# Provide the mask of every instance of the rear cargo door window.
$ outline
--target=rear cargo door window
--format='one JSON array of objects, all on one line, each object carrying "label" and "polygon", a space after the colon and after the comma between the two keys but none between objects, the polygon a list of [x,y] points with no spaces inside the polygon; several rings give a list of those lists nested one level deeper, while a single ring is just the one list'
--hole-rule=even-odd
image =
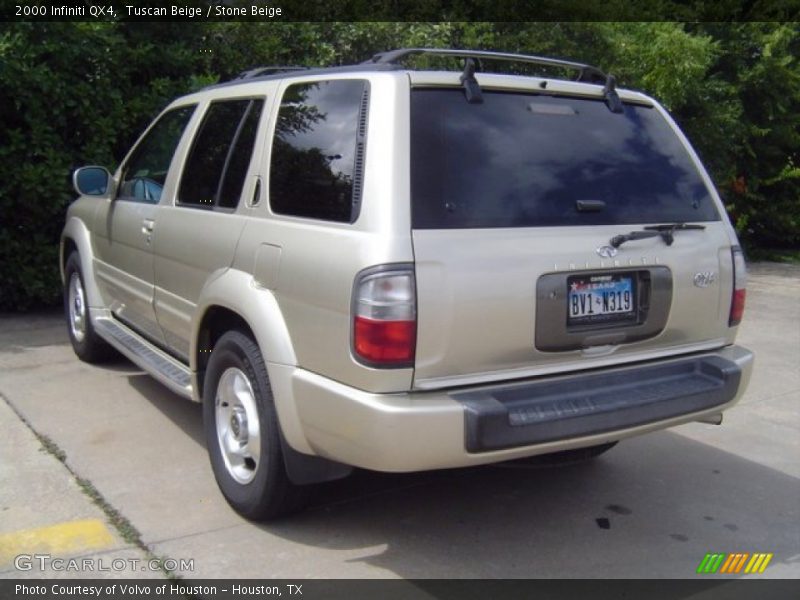
[{"label": "rear cargo door window", "polygon": [[418,89],[412,91],[411,162],[413,226],[420,229],[561,226],[712,221],[720,219],[709,192],[686,148],[661,114],[653,107],[625,104],[623,114],[612,113],[602,100],[514,93],[484,91],[482,104],[466,103],[462,89]]},{"label": "rear cargo door window", "polygon": [[362,80],[335,80],[290,85],[285,91],[281,103],[272,147],[269,188],[271,210],[278,214],[341,222],[354,222],[359,211],[365,136],[368,84]]}]

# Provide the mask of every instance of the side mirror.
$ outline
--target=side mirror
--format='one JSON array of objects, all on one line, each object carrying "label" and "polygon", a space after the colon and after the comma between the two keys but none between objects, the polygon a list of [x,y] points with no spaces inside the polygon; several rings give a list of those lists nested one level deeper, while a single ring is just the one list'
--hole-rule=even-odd
[{"label": "side mirror", "polygon": [[82,195],[95,196],[103,196],[107,193],[111,179],[111,175],[106,168],[98,166],[88,166],[77,169],[73,175],[73,186],[78,193]]}]

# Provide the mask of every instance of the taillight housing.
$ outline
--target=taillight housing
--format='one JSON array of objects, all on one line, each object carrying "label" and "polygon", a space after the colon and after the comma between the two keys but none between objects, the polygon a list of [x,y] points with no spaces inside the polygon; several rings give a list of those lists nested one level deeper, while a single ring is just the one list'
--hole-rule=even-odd
[{"label": "taillight housing", "polygon": [[401,368],[413,366],[416,347],[416,289],[413,265],[397,264],[370,268],[358,274],[354,284],[352,308],[352,327],[351,336],[352,352],[357,361],[368,366],[380,368]]},{"label": "taillight housing", "polygon": [[745,307],[746,291],[746,282],[747,278],[746,265],[743,253],[740,247],[736,246],[732,248],[733,276],[734,281],[729,318],[729,326],[737,326],[741,321]]}]

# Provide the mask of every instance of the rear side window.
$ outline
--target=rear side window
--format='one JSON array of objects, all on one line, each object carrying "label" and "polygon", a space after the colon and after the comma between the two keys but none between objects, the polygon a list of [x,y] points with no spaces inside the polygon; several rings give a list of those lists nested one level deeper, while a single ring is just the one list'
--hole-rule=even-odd
[{"label": "rear side window", "polygon": [[134,151],[124,167],[118,196],[120,199],[141,201],[151,203],[159,203],[173,155],[187,124],[195,109],[195,105],[177,108],[165,113],[151,128]]},{"label": "rear side window", "polygon": [[365,136],[368,83],[361,80],[335,80],[291,85],[286,90],[281,102],[272,150],[270,173],[270,205],[274,213],[339,222],[353,222],[357,218],[360,202]]},{"label": "rear side window", "polygon": [[413,227],[418,228],[473,228],[559,226],[708,221],[720,219],[714,203],[693,161],[665,119],[653,107],[625,104],[623,114],[613,114],[601,100],[485,91],[483,104],[466,103],[462,89],[421,89],[412,91],[411,163]]},{"label": "rear side window", "polygon": [[236,100],[212,102],[208,109],[191,148],[182,177],[178,193],[178,200],[182,205],[230,208],[236,208],[241,195],[250,161],[262,107],[263,100],[240,99]]}]

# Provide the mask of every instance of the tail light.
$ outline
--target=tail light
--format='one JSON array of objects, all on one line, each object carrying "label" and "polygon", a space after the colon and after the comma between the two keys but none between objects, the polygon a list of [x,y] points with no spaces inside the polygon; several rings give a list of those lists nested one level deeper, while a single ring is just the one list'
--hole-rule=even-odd
[{"label": "tail light", "polygon": [[352,351],[358,361],[371,367],[413,367],[416,343],[416,293],[413,267],[405,265],[387,265],[362,271],[356,278],[353,299]]},{"label": "tail light", "polygon": [[729,315],[729,326],[737,326],[741,321],[745,307],[746,289],[746,281],[747,277],[745,260],[741,248],[737,246],[732,248],[732,256],[734,271],[734,281],[730,312]]}]

